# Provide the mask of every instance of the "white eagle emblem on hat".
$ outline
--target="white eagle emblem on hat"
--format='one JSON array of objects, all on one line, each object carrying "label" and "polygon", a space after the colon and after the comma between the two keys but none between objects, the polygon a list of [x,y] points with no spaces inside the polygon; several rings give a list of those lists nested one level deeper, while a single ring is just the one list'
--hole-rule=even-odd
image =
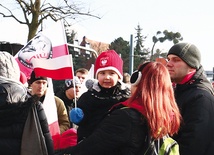
[{"label": "white eagle emblem on hat", "polygon": [[107,59],[102,59],[101,62],[101,66],[106,66],[107,62]]}]

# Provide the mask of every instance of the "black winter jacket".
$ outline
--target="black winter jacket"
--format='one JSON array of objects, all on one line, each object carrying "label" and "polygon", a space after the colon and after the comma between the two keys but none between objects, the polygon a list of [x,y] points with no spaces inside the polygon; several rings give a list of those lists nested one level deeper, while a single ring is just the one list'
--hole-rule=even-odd
[{"label": "black winter jacket", "polygon": [[115,110],[106,116],[99,126],[89,137],[85,139],[76,146],[64,150],[58,154],[62,155],[64,153],[69,153],[72,155],[142,155],[146,149],[146,144],[145,140],[148,132],[146,122],[142,114],[139,112],[131,108],[122,108]]},{"label": "black winter jacket", "polygon": [[72,127],[73,124],[70,119],[70,111],[74,106],[74,99],[71,99],[71,100],[67,98],[65,91],[66,90],[60,90],[60,91],[56,93],[56,96],[60,98],[62,101],[63,99],[64,104],[66,108],[70,123],[70,127]]},{"label": "black winter jacket", "polygon": [[74,103],[73,99],[69,100],[71,99],[68,99],[66,95],[65,90],[62,90],[58,92],[57,91],[56,96],[63,100],[64,103],[68,114],[69,114],[70,110],[74,107]]},{"label": "black winter jacket", "polygon": [[[27,92],[27,89],[21,84],[14,81],[6,80],[1,78],[0,81],[0,154],[11,155],[20,155],[20,151],[21,145],[22,135],[26,119],[27,119],[28,113],[33,103],[31,102],[32,100]],[[52,139],[50,135],[48,126],[46,116],[40,102],[36,105],[38,112],[38,114],[41,125],[45,138],[49,155],[52,155],[54,151],[53,150],[53,146]]]},{"label": "black winter jacket", "polygon": [[77,106],[83,110],[84,115],[83,120],[77,125],[79,126],[77,130],[78,137],[78,141],[80,141],[83,139],[88,137],[94,130],[100,122],[108,112],[112,106],[120,102],[122,102],[126,100],[130,95],[130,90],[118,82],[117,85],[109,89],[103,88],[98,84],[100,83],[94,83],[93,88],[94,89],[89,90],[83,94],[82,94],[77,103]]},{"label": "black winter jacket", "polygon": [[180,109],[183,120],[183,124],[178,134],[174,138],[178,141],[180,149],[180,155],[214,155],[214,103],[213,88],[204,75],[204,71],[202,67],[201,67],[192,78],[191,80],[186,83],[181,85],[177,84],[175,91],[175,95],[177,103]]}]

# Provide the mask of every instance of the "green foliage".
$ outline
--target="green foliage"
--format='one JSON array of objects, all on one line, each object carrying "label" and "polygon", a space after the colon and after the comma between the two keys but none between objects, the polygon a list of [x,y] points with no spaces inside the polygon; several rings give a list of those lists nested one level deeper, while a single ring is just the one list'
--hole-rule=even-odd
[{"label": "green foliage", "polygon": [[159,49],[156,49],[156,51],[151,58],[152,61],[155,61],[156,59],[157,58],[161,58],[159,57],[166,58],[167,57],[167,53],[161,53],[163,52]]},{"label": "green foliage", "polygon": [[[151,53],[150,61],[155,61],[156,58],[162,55],[162,57],[166,57],[166,53],[161,54],[161,51],[158,49],[157,48],[155,55],[154,52],[154,48],[157,42],[163,43],[164,42],[167,40],[173,42],[174,44],[178,43],[178,42],[183,40],[183,38],[179,32],[175,32],[175,33],[171,31],[170,33],[168,30],[164,30],[163,32],[159,31],[157,31],[156,35],[152,37],[153,44],[152,48]],[[158,37],[159,35],[163,35],[159,37]]]},{"label": "green foliage", "polygon": [[[155,53],[153,55],[154,46],[155,48],[156,43],[161,42],[159,43],[164,43],[166,40],[171,41],[175,44],[176,43],[183,39],[180,33],[179,32],[173,33],[175,32],[170,32],[166,30],[162,32],[161,31],[157,31],[156,35],[152,37],[153,45],[152,50],[151,52],[149,48],[145,48],[143,44],[147,37],[141,34],[142,29],[139,24],[135,30],[137,31],[136,33],[135,40],[134,57],[134,64],[133,69],[136,70],[140,64],[148,60],[155,61],[156,58],[163,57],[165,58],[167,53],[162,53],[161,49],[156,49]],[[111,42],[109,48],[114,50],[119,54],[120,54],[123,60],[124,64],[124,72],[129,72],[130,54],[130,46],[128,41],[126,41],[121,37],[120,37]],[[91,65],[95,62],[95,58],[92,57],[88,58],[84,53],[75,51],[73,47],[69,47],[69,53],[73,55],[73,64],[75,69],[83,67],[89,69],[90,69]],[[74,31],[70,32],[66,31],[68,43],[73,43],[76,34]],[[150,56],[150,53],[152,53],[152,56]]]},{"label": "green foliage", "polygon": [[65,84],[65,81],[63,80],[52,80],[53,84],[54,92],[55,94],[64,88]]},{"label": "green foliage", "polygon": [[73,44],[74,43],[74,39],[77,33],[78,32],[76,32],[73,30],[70,32],[69,28],[68,30],[69,26],[65,25],[65,31],[66,35],[67,43]]},{"label": "green foliage", "polygon": [[124,63],[123,70],[125,72],[129,72],[129,56],[130,46],[128,41],[123,40],[123,39],[124,38],[120,37],[116,39],[110,44],[109,48],[114,50],[119,54],[120,54],[122,58]]},{"label": "green foliage", "polygon": [[143,30],[138,23],[136,30],[135,28],[136,32],[137,31],[135,39],[134,43],[135,42],[136,44],[134,50],[134,67],[133,65],[134,70],[136,70],[140,64],[148,60],[148,56],[150,52],[148,52],[148,49],[145,49],[143,44],[147,37],[142,35],[142,30]]},{"label": "green foliage", "polygon": [[137,34],[135,38],[136,40],[135,39],[136,44],[135,49],[135,54],[139,55],[140,54],[144,52],[142,51],[144,47],[143,43],[147,37],[146,37],[142,35],[141,36],[141,32],[143,29],[139,26],[141,25],[137,25],[137,28],[135,29],[137,32]]}]

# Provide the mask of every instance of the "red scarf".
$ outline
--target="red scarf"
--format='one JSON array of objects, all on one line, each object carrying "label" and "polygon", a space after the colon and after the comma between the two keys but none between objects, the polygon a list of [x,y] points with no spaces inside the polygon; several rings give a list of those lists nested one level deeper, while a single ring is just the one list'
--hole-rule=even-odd
[{"label": "red scarf", "polygon": [[130,101],[126,100],[127,101],[120,103],[127,107],[135,109],[145,116],[145,109],[141,103],[140,105],[140,99],[138,99],[140,98],[136,99],[130,103],[128,102]]},{"label": "red scarf", "polygon": [[192,78],[196,71],[195,69],[195,71],[188,73],[179,84],[183,84],[187,82]]},{"label": "red scarf", "polygon": [[[126,101],[121,103],[122,104],[127,107],[135,109],[141,113],[141,114],[145,116],[146,113],[145,110],[144,106],[141,104],[140,103],[140,99],[138,99],[140,98],[136,99],[130,103],[129,104],[127,99]],[[174,113],[175,112],[171,112],[170,115],[171,121],[173,119]]]},{"label": "red scarf", "polygon": [[[195,71],[188,73],[183,79],[180,83],[177,84],[183,84],[189,81],[190,81],[190,80],[194,75],[196,73],[196,69]],[[176,83],[172,83],[173,88],[177,87],[176,86]]]}]

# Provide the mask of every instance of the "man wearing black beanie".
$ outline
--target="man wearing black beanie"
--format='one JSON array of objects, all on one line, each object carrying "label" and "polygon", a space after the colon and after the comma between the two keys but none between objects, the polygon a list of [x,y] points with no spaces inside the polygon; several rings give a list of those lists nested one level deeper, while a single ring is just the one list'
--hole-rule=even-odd
[{"label": "man wearing black beanie", "polygon": [[204,73],[204,69],[200,63],[201,61],[201,56],[200,52],[196,46],[192,44],[188,43],[177,43],[171,47],[167,55],[168,62],[166,66],[167,66],[175,91],[175,95],[176,101],[180,109],[183,119],[183,123],[178,134],[173,138],[179,143],[180,155],[213,155],[214,149],[214,92],[213,88]]},{"label": "man wearing black beanie", "polygon": [[[40,77],[38,77],[36,76],[34,71],[32,71],[31,76],[31,78],[29,80],[30,92],[31,94],[36,96],[39,97],[40,102],[44,103],[43,102],[45,98],[48,86],[48,84],[47,77],[38,76]],[[54,97],[55,103],[56,105],[58,121],[59,125],[60,131],[61,134],[70,128],[70,124],[68,115],[63,101],[59,97],[55,96]]]}]

